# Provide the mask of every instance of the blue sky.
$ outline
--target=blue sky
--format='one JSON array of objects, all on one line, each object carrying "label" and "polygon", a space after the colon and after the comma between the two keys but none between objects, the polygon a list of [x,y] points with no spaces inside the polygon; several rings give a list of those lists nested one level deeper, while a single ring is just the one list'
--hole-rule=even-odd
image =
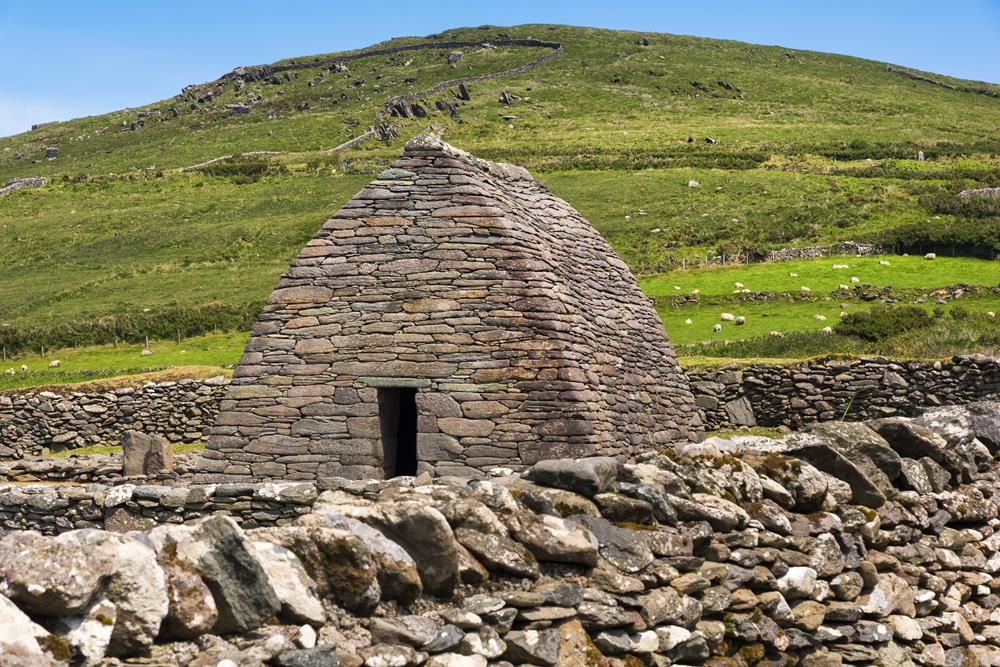
[{"label": "blue sky", "polygon": [[488,24],[556,23],[696,35],[848,54],[966,78],[1000,83],[1000,0],[862,0],[718,0],[708,1],[482,0],[279,1],[177,0],[0,0],[0,61],[6,65],[0,79],[0,137],[25,130],[33,123],[91,115],[156,101],[176,94],[184,85],[210,80],[238,65],[259,64],[293,56],[358,48],[400,35],[423,35],[454,27]]}]

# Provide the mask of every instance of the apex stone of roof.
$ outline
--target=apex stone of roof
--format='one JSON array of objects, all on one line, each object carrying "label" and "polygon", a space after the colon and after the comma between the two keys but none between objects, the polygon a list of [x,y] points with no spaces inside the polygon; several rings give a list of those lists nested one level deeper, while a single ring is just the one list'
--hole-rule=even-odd
[{"label": "apex stone of roof", "polygon": [[209,438],[202,462],[203,481],[260,479],[371,478],[419,474],[477,477],[498,466],[520,470],[540,460],[601,455],[624,460],[643,450],[702,438],[703,429],[686,377],[678,365],[659,318],[627,268],[601,236],[566,202],[557,198],[523,168],[479,159],[430,134],[409,140],[402,156],[323,224],[282,277],[258,319]]}]

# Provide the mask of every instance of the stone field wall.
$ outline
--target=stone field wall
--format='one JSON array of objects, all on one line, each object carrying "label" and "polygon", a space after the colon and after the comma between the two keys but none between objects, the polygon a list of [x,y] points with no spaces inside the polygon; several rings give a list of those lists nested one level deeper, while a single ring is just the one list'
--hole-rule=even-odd
[{"label": "stone field wall", "polygon": [[934,409],[918,417],[829,424],[778,440],[756,437],[719,439],[644,454],[626,465],[606,457],[541,461],[520,475],[497,469],[489,479],[321,480],[297,483],[190,486],[0,487],[0,505],[8,528],[41,527],[0,533],[0,658],[4,665],[119,664],[210,665],[326,665],[610,667],[705,665],[714,667],[872,665],[994,665],[1000,663],[1000,402]]},{"label": "stone field wall", "polygon": [[786,426],[795,429],[809,423],[844,419],[849,421],[900,415],[913,415],[922,407],[960,404],[1000,397],[1000,359],[980,356],[958,356],[946,361],[932,362],[899,362],[878,358],[859,360],[819,360],[794,366],[754,365],[746,367],[687,371],[706,429],[714,429],[757,425],[766,426]]},{"label": "stone field wall", "polygon": [[162,435],[172,442],[195,442],[205,439],[215,419],[220,401],[228,383],[223,377],[204,380],[189,380],[151,384],[135,388],[123,388],[102,392],[60,394],[49,391],[0,394],[0,460],[41,454],[44,450],[57,451],[95,445],[118,444],[122,433],[129,429]]},{"label": "stone field wall", "polygon": [[[957,404],[1000,398],[1000,361],[994,358],[960,356],[944,362],[912,363],[880,359],[816,361],[796,366],[755,365],[743,368],[695,369],[686,371],[706,428],[715,429],[752,425],[800,427],[813,422],[913,415],[922,407]],[[131,390],[61,396],[47,392],[0,395],[0,460],[18,459],[38,454],[44,449],[72,448],[93,444],[117,444],[123,431],[132,428],[160,433],[176,443],[202,440],[210,428],[228,383],[221,379],[155,384]],[[0,479],[16,479],[21,474],[44,480],[113,481],[120,473],[120,460],[97,463],[90,456],[87,463],[46,461],[0,465]],[[192,472],[182,465],[178,472],[183,480]]]}]

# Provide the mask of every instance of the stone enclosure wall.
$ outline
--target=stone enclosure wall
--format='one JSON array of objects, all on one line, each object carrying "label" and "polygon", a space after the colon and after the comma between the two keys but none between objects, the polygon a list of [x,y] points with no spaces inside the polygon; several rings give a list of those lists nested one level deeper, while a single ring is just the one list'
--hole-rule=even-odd
[{"label": "stone enclosure wall", "polygon": [[49,391],[0,394],[0,460],[43,454],[43,450],[57,451],[93,445],[118,444],[122,433],[129,429],[162,435],[172,442],[195,442],[205,439],[218,411],[219,403],[228,383],[223,377],[204,380],[185,380],[177,382],[151,383],[141,387],[116,389],[112,391],[87,393],[73,392],[62,394]]},{"label": "stone enclosure wall", "polygon": [[881,358],[870,358],[859,360],[819,360],[793,366],[755,365],[740,368],[694,369],[687,371],[706,429],[713,429],[760,425],[769,427],[782,426],[797,429],[809,423],[843,419],[849,421],[900,415],[912,416],[924,407],[961,404],[1000,397],[1000,359],[980,356],[957,356],[947,361],[927,362],[898,362]]},{"label": "stone enclosure wall", "polygon": [[[333,665],[606,667],[689,665],[724,667],[877,665],[992,665],[1000,663],[1000,464],[1000,403],[979,403],[964,408],[942,407],[916,418],[889,418],[862,423],[834,423],[780,440],[753,437],[720,439],[642,455],[627,465],[606,457],[542,461],[521,474],[473,480],[418,479],[195,486],[121,486],[101,489],[0,487],[0,512],[10,527],[36,526],[53,536],[17,529],[0,537],[0,628],[0,661],[19,656],[17,665],[102,664],[105,655],[143,664]],[[96,525],[112,530],[71,530]]]}]

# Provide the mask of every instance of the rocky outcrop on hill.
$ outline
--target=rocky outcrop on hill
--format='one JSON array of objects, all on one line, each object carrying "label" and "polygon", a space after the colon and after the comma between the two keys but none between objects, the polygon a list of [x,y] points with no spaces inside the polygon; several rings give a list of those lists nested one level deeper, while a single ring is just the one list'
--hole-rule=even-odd
[{"label": "rocky outcrop on hill", "polygon": [[46,178],[42,177],[28,177],[11,181],[0,188],[0,197],[5,196],[17,190],[35,188],[44,186],[48,182]]},{"label": "rocky outcrop on hill", "polygon": [[22,660],[10,664],[58,664],[73,656],[78,663],[97,664],[103,657],[144,655],[155,664],[315,665],[681,665],[988,665],[1000,663],[1000,518],[997,452],[1000,448],[1000,403],[934,409],[914,418],[893,417],[856,424],[833,422],[780,440],[752,437],[718,439],[642,455],[625,465],[609,458],[545,461],[520,474],[474,480],[402,478],[381,482],[329,480],[309,511],[266,527],[249,528],[222,514],[123,534],[87,528],[47,538],[33,531],[13,531],[0,540],[0,624],[18,631],[0,633],[0,654]]}]

